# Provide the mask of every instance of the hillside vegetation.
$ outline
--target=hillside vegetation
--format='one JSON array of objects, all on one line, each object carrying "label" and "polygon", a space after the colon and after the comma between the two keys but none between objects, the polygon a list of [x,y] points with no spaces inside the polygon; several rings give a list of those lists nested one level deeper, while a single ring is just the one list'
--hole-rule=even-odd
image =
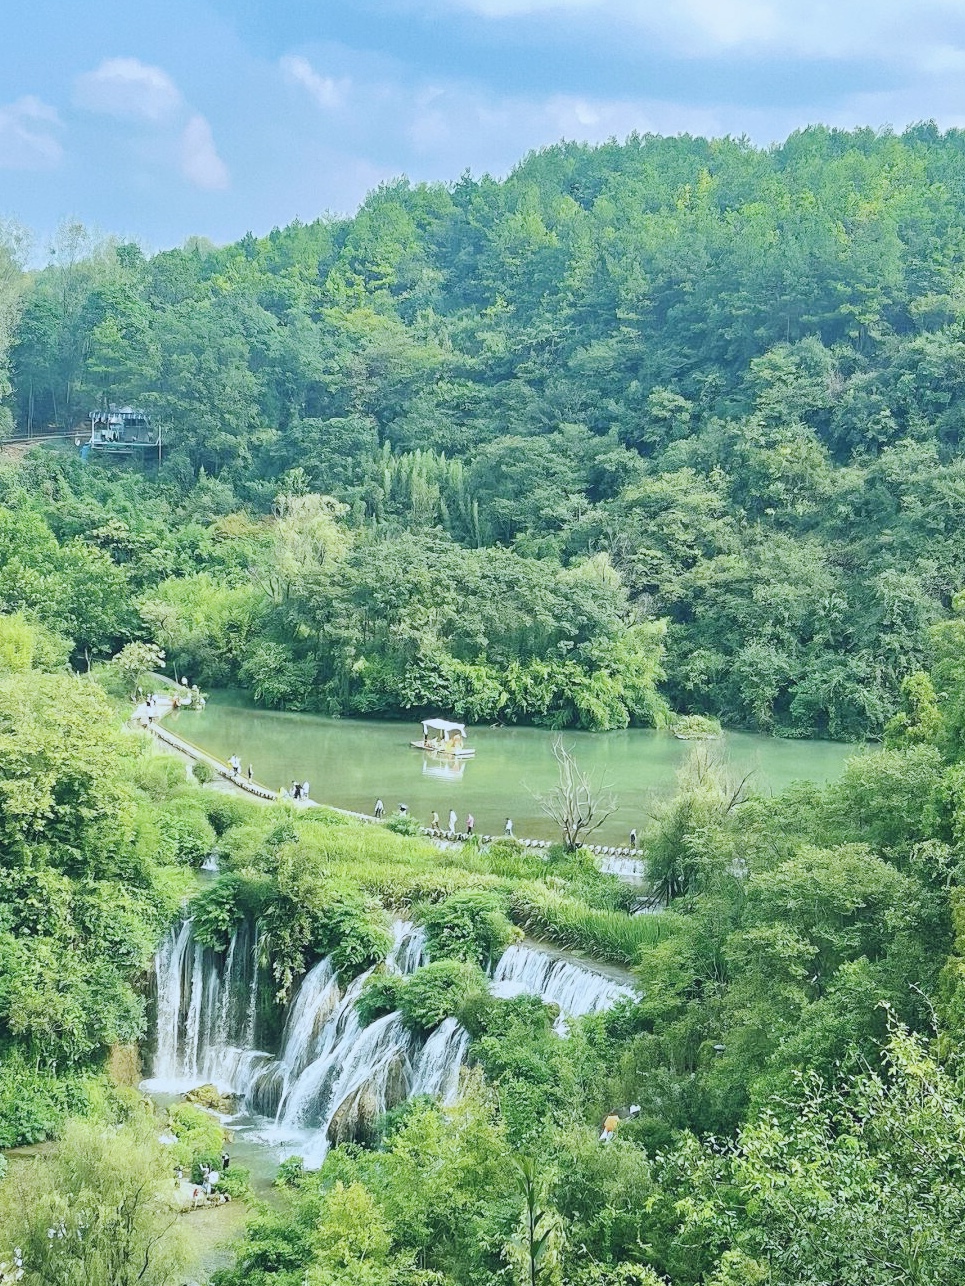
[{"label": "hillside vegetation", "polygon": [[[667,706],[762,730],[849,738],[879,733],[894,710],[901,678],[928,660],[928,631],[962,583],[965,133],[920,125],[901,134],[809,128],[764,151],[739,140],[640,137],[592,148],[565,143],[527,157],[505,181],[465,178],[452,185],[389,184],[374,191],[354,218],[296,225],[219,249],[197,242],[146,259],[134,244],[91,245],[78,228],[64,230],[53,265],[25,281],[8,363],[13,389],[6,403],[18,426],[74,425],[103,400],[145,406],[165,424],[166,460],[143,487],[64,469],[27,484],[72,561],[107,556],[151,606],[109,630],[157,632],[203,682],[239,680],[266,704],[370,714],[445,707],[469,718],[602,728],[663,721]],[[20,607],[25,588],[4,589],[7,606]],[[259,526],[281,495],[280,524]]]}]

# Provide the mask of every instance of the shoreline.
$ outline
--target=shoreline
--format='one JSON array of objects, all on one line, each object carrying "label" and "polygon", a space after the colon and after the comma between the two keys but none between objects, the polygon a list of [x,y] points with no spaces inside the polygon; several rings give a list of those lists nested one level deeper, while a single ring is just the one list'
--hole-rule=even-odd
[{"label": "shoreline", "polygon": [[[266,803],[280,802],[279,793],[233,772],[230,766],[195,744],[161,726],[159,721],[172,711],[173,705],[168,699],[162,698],[157,702],[156,721],[148,720],[145,706],[141,703],[129,717],[129,723],[151,734],[171,751],[179,755],[189,764],[204,762],[215,772],[220,784]],[[643,860],[643,851],[638,847],[585,844],[583,850],[601,858],[634,861]],[[338,814],[372,825],[383,825],[383,821],[375,816],[329,804],[322,804],[310,798],[303,800],[287,799],[283,801],[302,808],[323,807]],[[440,843],[467,843],[473,837],[463,832],[450,832],[428,827],[419,827],[419,835]],[[513,837],[527,849],[547,850],[553,845],[553,841]],[[504,837],[481,834],[475,837],[482,843],[492,843]],[[608,873],[639,878],[643,871],[613,871]],[[176,686],[165,676],[154,675],[156,681],[166,687]]]}]

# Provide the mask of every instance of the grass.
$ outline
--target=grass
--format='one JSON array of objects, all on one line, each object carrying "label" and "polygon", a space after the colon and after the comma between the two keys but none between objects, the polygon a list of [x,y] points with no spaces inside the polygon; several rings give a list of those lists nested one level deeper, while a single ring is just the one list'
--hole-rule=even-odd
[{"label": "grass", "polygon": [[630,968],[639,962],[641,949],[653,946],[672,931],[672,921],[662,914],[633,916],[621,911],[596,909],[577,899],[549,889],[531,885],[517,888],[511,896],[510,914],[513,920],[528,932],[545,938],[565,949],[582,951],[598,959]]},{"label": "grass", "polygon": [[[507,913],[518,926],[565,949],[578,950],[600,960],[627,967],[638,964],[641,948],[652,946],[673,929],[672,922],[662,915],[633,916],[613,905],[615,879],[581,863],[570,869],[548,862],[532,851],[497,845],[487,852],[472,846],[440,850],[425,840],[397,835],[388,829],[318,810],[303,812],[280,805],[260,809],[249,819],[233,845],[231,832],[222,839],[222,869],[256,867],[271,878],[280,861],[290,863],[293,857],[299,868],[321,881],[334,880],[375,896],[386,908],[407,914],[416,904],[435,903],[463,889],[484,889],[500,895]],[[280,848],[270,838],[284,820],[286,833]]]}]

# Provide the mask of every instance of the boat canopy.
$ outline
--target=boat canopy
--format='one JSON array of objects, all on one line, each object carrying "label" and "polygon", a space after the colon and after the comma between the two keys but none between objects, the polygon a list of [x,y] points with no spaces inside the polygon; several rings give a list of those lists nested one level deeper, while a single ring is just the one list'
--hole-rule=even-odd
[{"label": "boat canopy", "polygon": [[426,719],[421,721],[424,732],[427,736],[430,730],[439,731],[443,733],[458,732],[464,736],[465,734],[465,725],[440,719]]}]

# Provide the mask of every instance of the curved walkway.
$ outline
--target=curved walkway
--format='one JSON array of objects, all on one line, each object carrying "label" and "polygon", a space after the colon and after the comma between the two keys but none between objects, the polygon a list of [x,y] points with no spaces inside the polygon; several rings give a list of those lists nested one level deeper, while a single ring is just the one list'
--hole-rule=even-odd
[{"label": "curved walkway", "polygon": [[[173,709],[172,701],[161,697],[156,700],[152,713],[144,703],[137,707],[131,717],[131,722],[149,732],[158,740],[190,761],[206,763],[229,787],[266,802],[278,801],[279,793],[234,772],[230,766],[192,743],[160,726],[159,721]],[[584,845],[586,850],[601,859],[600,867],[602,871],[626,878],[643,877],[642,850],[624,846]],[[295,805],[309,808],[322,806],[342,815],[371,824],[381,823],[375,816],[308,799],[287,801]],[[467,843],[472,837],[468,833],[421,827],[420,834],[441,843]],[[520,838],[519,842],[526,848],[544,850],[552,847],[552,841]],[[502,836],[481,835],[477,837],[482,843],[492,843]]]}]

